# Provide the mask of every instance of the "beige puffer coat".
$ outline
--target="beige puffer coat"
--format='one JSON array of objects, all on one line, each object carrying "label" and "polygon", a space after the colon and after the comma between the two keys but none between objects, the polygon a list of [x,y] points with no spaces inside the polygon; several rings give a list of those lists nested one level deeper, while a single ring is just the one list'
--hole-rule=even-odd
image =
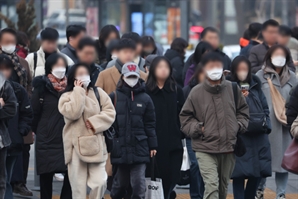
[{"label": "beige puffer coat", "polygon": [[[115,119],[115,110],[113,105],[109,97],[102,89],[98,88],[99,94],[100,96],[101,110],[99,106],[98,101],[92,88],[89,91],[87,95],[85,89],[78,87],[74,87],[73,91],[68,92],[63,94],[60,99],[58,108],[59,108],[60,113],[64,116],[65,124],[63,131],[64,152],[65,156],[65,163],[67,164],[71,161],[72,153],[76,152],[77,154],[83,162],[92,163],[99,163],[103,162],[107,160],[108,154],[106,148],[105,140],[102,132],[110,128],[113,123]],[[79,137],[84,136],[91,136],[96,134],[98,141],[99,153],[90,156],[82,155],[81,150],[79,146]],[[86,126],[86,121],[89,121],[92,126],[94,130],[88,129]],[[93,150],[95,146],[82,146],[88,150],[88,147]]]}]

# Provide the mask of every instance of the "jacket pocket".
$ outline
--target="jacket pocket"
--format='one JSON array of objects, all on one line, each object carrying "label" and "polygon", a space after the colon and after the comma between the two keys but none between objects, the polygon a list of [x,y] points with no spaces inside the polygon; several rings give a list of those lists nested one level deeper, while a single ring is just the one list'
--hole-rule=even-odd
[{"label": "jacket pocket", "polygon": [[116,158],[120,158],[122,155],[121,145],[120,138],[114,138],[113,147],[113,149],[111,153],[111,157]]},{"label": "jacket pocket", "polygon": [[148,138],[146,135],[137,135],[135,136],[136,140],[136,144],[135,148],[136,152],[136,155],[141,156],[147,156],[149,155]]},{"label": "jacket pocket", "polygon": [[91,135],[93,136],[80,136],[78,139],[78,141],[79,151],[82,156],[92,156],[97,155],[100,151],[100,145],[98,137],[95,135]]}]

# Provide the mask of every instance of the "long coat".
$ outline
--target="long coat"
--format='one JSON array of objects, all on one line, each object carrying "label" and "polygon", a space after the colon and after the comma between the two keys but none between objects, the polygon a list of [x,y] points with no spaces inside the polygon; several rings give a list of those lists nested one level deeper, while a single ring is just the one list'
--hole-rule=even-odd
[{"label": "long coat", "polygon": [[282,125],[277,119],[274,112],[272,102],[269,85],[266,78],[271,78],[273,84],[277,89],[286,101],[289,98],[290,92],[293,86],[295,86],[297,82],[295,74],[292,72],[290,72],[290,80],[282,87],[280,83],[279,77],[274,74],[264,74],[264,70],[260,70],[256,74],[261,81],[262,85],[262,89],[266,97],[269,107],[272,130],[271,134],[269,136],[269,140],[271,145],[272,163],[272,172],[286,172],[281,166],[282,160],[285,152],[287,148],[291,142],[290,129],[287,127]]},{"label": "long coat", "polygon": [[[245,155],[241,157],[236,157],[236,162],[234,171],[231,178],[243,178],[254,177],[258,178],[271,176],[271,156],[270,145],[268,137],[268,134],[264,134],[263,132],[253,132],[253,134],[249,134],[248,132],[240,135],[245,145],[247,151]],[[266,115],[267,127],[267,133],[271,133],[271,124],[269,114],[269,109],[267,101],[265,96],[261,88],[261,82],[257,76],[253,75],[250,84],[249,95],[246,100],[252,113],[256,113],[256,110],[260,109],[256,107],[255,100],[256,100],[263,110]]]},{"label": "long coat", "polygon": [[32,97],[32,106],[34,114],[34,118],[32,124],[32,129],[36,134],[36,152],[36,159],[37,173],[40,174],[55,172],[61,172],[66,171],[66,167],[64,161],[64,153],[63,146],[62,133],[64,125],[64,120],[58,109],[58,103],[60,95],[53,87],[49,79],[45,76],[39,76],[33,79],[33,87],[34,89]]}]

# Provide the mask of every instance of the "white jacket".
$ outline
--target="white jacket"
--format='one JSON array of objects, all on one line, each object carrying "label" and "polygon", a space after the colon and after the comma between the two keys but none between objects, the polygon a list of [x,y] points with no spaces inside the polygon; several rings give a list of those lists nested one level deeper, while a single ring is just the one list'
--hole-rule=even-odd
[{"label": "white jacket", "polygon": [[[28,62],[31,73],[33,77],[34,77],[46,74],[45,73],[45,54],[42,48],[40,46],[40,48],[37,52],[37,62],[35,72],[34,69],[34,53],[30,53],[26,58],[27,63]],[[62,53],[61,54],[66,58],[68,65],[68,66],[72,66],[74,63],[68,56]],[[60,53],[60,52],[57,48],[57,52]]]}]

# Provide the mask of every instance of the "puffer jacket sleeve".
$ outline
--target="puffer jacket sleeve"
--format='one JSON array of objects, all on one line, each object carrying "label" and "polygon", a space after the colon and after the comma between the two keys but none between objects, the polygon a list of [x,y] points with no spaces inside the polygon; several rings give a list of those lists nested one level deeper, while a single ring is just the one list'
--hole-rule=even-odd
[{"label": "puffer jacket sleeve", "polygon": [[14,93],[14,91],[9,82],[5,82],[4,86],[3,87],[4,90],[2,98],[5,103],[5,105],[0,107],[0,119],[5,120],[6,120],[10,119],[14,117],[17,111],[17,101],[16,97]]},{"label": "puffer jacket sleeve", "polygon": [[202,134],[203,123],[197,120],[199,119],[195,118],[195,109],[191,96],[192,93],[190,93],[189,97],[188,97],[183,106],[181,111],[180,116],[181,129],[184,134],[189,137],[194,138],[195,138]]},{"label": "puffer jacket sleeve", "polygon": [[82,116],[84,109],[85,105],[86,93],[85,95],[86,90],[81,87],[75,86],[71,92],[69,93],[65,93],[61,96],[59,101],[58,108],[61,114],[66,118],[70,120],[77,120]]},{"label": "puffer jacket sleeve", "polygon": [[262,68],[263,63],[260,65],[258,62],[258,52],[256,52],[257,50],[255,47],[257,46],[254,47],[252,48],[249,54],[249,60],[251,63],[251,65],[252,73],[255,74]]},{"label": "puffer jacket sleeve", "polygon": [[286,117],[287,115],[287,122],[290,127],[296,118],[297,118],[298,114],[298,86],[296,86],[293,90],[291,94],[290,93],[290,98],[286,106],[287,106]]},{"label": "puffer jacket sleeve", "polygon": [[236,116],[240,129],[239,127],[239,132],[241,133],[245,133],[247,129],[249,122],[249,108],[246,102],[246,100],[241,91],[240,88],[237,87],[238,91],[238,101],[236,111]]},{"label": "puffer jacket sleeve", "polygon": [[19,105],[19,126],[18,124],[20,134],[23,136],[25,136],[29,133],[31,129],[31,125],[33,118],[33,112],[29,98],[29,97],[26,91],[22,86],[21,89],[21,99]]},{"label": "puffer jacket sleeve", "polygon": [[157,149],[158,144],[157,143],[157,138],[155,128],[156,124],[156,120],[155,111],[154,105],[150,97],[148,96],[149,99],[146,108],[145,113],[143,119],[144,117],[144,124],[145,132],[148,138],[148,143],[150,150]]},{"label": "puffer jacket sleeve", "polygon": [[100,113],[91,117],[86,120],[89,121],[95,132],[93,133],[100,133],[110,128],[114,122],[115,120],[116,112],[114,108],[113,104],[110,98],[101,88],[97,88],[99,92],[100,97],[101,111]]},{"label": "puffer jacket sleeve", "polygon": [[265,133],[270,134],[272,129],[270,117],[270,113],[269,108],[266,97],[261,88],[258,90],[260,101],[261,99],[261,102],[264,112],[266,115],[267,131],[267,132]]}]

